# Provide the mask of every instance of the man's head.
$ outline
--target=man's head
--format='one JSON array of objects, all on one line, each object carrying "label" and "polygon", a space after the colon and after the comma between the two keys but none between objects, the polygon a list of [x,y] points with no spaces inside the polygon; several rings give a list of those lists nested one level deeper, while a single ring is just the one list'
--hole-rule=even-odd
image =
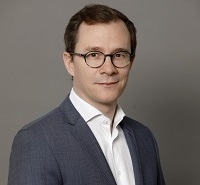
[{"label": "man's head", "polygon": [[104,23],[115,22],[120,20],[124,22],[128,30],[130,35],[131,47],[131,54],[135,54],[136,47],[137,43],[136,38],[136,30],[134,24],[122,13],[117,10],[104,5],[100,5],[96,4],[98,5],[90,5],[86,6],[75,14],[70,20],[66,28],[64,36],[65,46],[65,50],[68,52],[74,52],[75,47],[79,36],[79,28],[81,24],[83,22],[89,25],[92,25],[100,23]]},{"label": "man's head", "polygon": [[72,17],[66,29],[65,35],[66,51],[63,55],[64,62],[67,70],[73,78],[73,87],[76,93],[84,100],[101,111],[105,113],[105,109],[111,109],[108,107],[116,107],[117,100],[123,92],[128,80],[128,76],[133,62],[136,44],[135,28],[132,22],[127,19],[123,14],[106,6],[98,5],[91,5],[84,8]]}]

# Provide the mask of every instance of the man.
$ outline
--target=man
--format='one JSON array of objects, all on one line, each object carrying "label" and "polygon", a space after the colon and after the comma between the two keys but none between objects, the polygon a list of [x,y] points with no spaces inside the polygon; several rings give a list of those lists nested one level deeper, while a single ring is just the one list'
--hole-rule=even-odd
[{"label": "man", "polygon": [[124,15],[120,12],[107,6],[99,5],[90,5],[85,7],[73,16],[70,20],[66,28],[64,39],[65,39],[66,50],[63,55],[64,63],[68,72],[72,77],[73,83],[73,87],[70,93],[61,105],[46,115],[21,129],[14,139],[10,160],[10,166],[8,184],[13,185],[117,185],[164,185],[164,181],[160,164],[156,142],[152,134],[148,128],[134,120],[130,118],[126,117],[122,109],[117,103],[118,98],[122,94],[127,83],[129,72],[132,66],[135,54],[136,42],[136,31],[132,22]]}]

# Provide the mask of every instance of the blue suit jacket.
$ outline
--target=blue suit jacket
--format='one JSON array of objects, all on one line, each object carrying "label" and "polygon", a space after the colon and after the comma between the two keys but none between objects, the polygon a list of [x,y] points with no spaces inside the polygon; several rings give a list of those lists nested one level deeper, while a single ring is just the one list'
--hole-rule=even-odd
[{"label": "blue suit jacket", "polygon": [[[116,185],[114,178],[102,151],[96,139],[88,126],[67,97],[65,101],[58,107],[46,115],[27,125],[20,130],[14,139],[10,159],[8,185]],[[164,185],[164,181],[160,164],[156,142],[150,130],[142,124],[127,117],[124,118],[120,125],[124,132],[130,152],[133,164],[135,175],[136,185]]]}]

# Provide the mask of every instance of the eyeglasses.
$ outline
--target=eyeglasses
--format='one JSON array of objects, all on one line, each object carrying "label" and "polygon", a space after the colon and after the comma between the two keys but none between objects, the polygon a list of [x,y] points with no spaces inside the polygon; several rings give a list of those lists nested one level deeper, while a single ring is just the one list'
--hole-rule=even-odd
[{"label": "eyeglasses", "polygon": [[91,51],[85,54],[75,53],[71,53],[69,54],[74,55],[82,57],[85,59],[86,64],[92,68],[97,68],[101,67],[104,63],[107,57],[109,56],[111,59],[112,64],[117,68],[123,68],[127,66],[132,62],[135,55],[133,54],[131,54],[127,51],[119,51],[112,54],[105,54],[99,51]]}]

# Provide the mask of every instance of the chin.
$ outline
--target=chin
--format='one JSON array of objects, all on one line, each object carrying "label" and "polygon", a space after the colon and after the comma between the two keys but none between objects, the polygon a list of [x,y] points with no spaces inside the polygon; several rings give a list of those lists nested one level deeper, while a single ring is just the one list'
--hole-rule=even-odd
[{"label": "chin", "polygon": [[119,96],[113,95],[114,96],[110,95],[104,95],[106,96],[101,96],[99,99],[101,103],[106,105],[110,105],[116,102]]}]

